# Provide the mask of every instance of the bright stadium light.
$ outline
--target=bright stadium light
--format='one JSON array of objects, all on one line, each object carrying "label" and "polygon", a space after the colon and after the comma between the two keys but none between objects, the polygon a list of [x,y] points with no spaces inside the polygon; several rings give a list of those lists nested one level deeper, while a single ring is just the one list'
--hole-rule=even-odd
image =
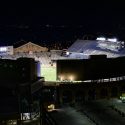
[{"label": "bright stadium light", "polygon": [[66,52],[66,55],[69,55],[69,52]]},{"label": "bright stadium light", "polygon": [[117,39],[115,38],[110,39],[112,38],[108,38],[107,40],[111,42],[117,42]]},{"label": "bright stadium light", "polygon": [[7,48],[5,47],[0,47],[0,52],[6,52],[7,50]]},{"label": "bright stadium light", "polygon": [[73,75],[72,77],[71,75],[69,78],[70,81],[73,81],[74,79]]},{"label": "bright stadium light", "polygon": [[95,40],[105,41],[107,39],[104,37],[99,37]]},{"label": "bright stadium light", "polygon": [[64,80],[64,76],[61,75],[60,78],[61,82],[62,81]]}]

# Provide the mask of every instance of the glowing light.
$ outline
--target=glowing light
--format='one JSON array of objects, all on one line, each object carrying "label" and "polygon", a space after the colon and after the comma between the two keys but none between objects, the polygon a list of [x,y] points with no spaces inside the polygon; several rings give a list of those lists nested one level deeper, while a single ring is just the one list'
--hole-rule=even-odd
[{"label": "glowing light", "polygon": [[117,42],[117,39],[115,38],[111,39],[111,38],[106,39],[111,42]]},{"label": "glowing light", "polygon": [[50,104],[49,106],[48,104],[48,111],[53,111],[55,109],[55,105],[54,104]]},{"label": "glowing light", "polygon": [[17,121],[15,120],[8,120],[8,124],[11,125],[17,125]]},{"label": "glowing light", "polygon": [[7,50],[7,48],[5,47],[0,47],[0,52],[6,52]]},{"label": "glowing light", "polygon": [[105,41],[107,39],[104,37],[99,37],[95,40]]},{"label": "glowing light", "polygon": [[64,76],[60,76],[60,80],[63,81],[64,80]]},{"label": "glowing light", "polygon": [[125,102],[125,93],[121,93],[123,94],[120,96],[121,101],[124,102]]},{"label": "glowing light", "polygon": [[30,113],[21,113],[21,120],[29,120],[30,118]]},{"label": "glowing light", "polygon": [[72,77],[71,75],[69,78],[70,81],[73,81],[74,79],[73,75]]},{"label": "glowing light", "polygon": [[69,55],[69,52],[66,52],[66,55]]}]

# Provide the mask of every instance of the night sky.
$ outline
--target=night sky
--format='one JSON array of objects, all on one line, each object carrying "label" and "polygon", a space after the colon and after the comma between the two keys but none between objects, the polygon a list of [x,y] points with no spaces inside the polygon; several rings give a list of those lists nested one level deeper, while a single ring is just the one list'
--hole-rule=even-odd
[{"label": "night sky", "polygon": [[35,3],[31,1],[29,2],[9,2],[1,3],[0,6],[0,43],[1,45],[6,44],[12,44],[20,40],[24,40],[38,42],[47,41],[45,42],[59,41],[63,41],[72,40],[83,37],[86,34],[91,34],[97,36],[97,35],[114,36],[118,37],[120,39],[125,40],[124,33],[125,35],[125,6],[124,2],[120,1],[116,1],[118,2],[112,0],[108,1],[101,1],[89,0],[87,1],[83,0],[79,1],[77,0],[76,2],[72,1],[68,2],[59,2],[55,1],[43,2],[35,2]]}]

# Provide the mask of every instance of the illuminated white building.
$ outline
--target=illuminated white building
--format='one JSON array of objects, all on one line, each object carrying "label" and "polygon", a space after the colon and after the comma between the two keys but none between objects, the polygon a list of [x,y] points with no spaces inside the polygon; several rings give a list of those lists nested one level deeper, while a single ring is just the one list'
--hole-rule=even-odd
[{"label": "illuminated white building", "polygon": [[1,47],[0,48],[0,55],[13,55],[14,51],[13,50],[13,46],[3,46]]}]

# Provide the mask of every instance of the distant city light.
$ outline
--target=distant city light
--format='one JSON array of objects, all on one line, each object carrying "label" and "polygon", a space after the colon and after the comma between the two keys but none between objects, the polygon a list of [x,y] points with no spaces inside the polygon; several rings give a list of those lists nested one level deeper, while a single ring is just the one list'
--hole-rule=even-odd
[{"label": "distant city light", "polygon": [[117,42],[117,39],[115,38],[111,38],[113,39],[109,38],[106,40],[113,42]]},{"label": "distant city light", "polygon": [[107,39],[104,37],[99,37],[95,40],[99,40],[104,41]]}]

